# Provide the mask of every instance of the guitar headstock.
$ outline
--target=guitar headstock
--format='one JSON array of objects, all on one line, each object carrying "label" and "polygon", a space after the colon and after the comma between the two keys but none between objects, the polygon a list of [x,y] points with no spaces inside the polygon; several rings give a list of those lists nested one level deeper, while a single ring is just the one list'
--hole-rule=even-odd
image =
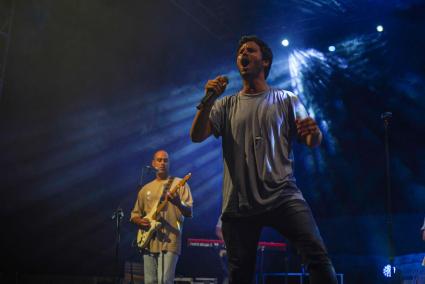
[{"label": "guitar headstock", "polygon": [[185,185],[187,181],[188,180],[190,179],[192,174],[190,173],[189,173],[183,178],[182,178],[176,186],[169,191],[172,193],[173,193],[177,191],[177,190]]},{"label": "guitar headstock", "polygon": [[188,180],[190,179],[192,174],[190,173],[189,173],[181,180],[183,181],[182,185],[184,185],[187,181]]}]

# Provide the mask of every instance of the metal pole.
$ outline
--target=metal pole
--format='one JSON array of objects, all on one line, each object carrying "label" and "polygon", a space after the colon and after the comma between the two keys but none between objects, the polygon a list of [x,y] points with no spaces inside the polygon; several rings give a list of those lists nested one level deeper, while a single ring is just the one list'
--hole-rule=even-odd
[{"label": "metal pole", "polygon": [[3,56],[3,61],[1,66],[0,81],[0,100],[1,102],[3,91],[4,81],[6,70],[6,66],[8,55],[10,43],[12,28],[13,21],[15,10],[15,4],[14,0],[11,1],[11,7],[8,21],[8,29],[7,33],[0,31],[0,35],[5,37],[6,45],[5,43],[5,48]]},{"label": "metal pole", "polygon": [[116,268],[115,275],[115,279],[114,283],[118,284],[119,282],[120,269],[119,268],[119,257],[120,237],[120,228],[121,220],[124,216],[123,210],[122,210],[119,206],[115,212],[114,212],[112,216],[112,220],[115,220],[116,230],[116,237],[115,256],[115,270]]},{"label": "metal pole", "polygon": [[386,198],[387,196],[386,203],[386,215],[388,243],[389,257],[389,263],[391,267],[390,270],[391,276],[393,276],[394,252],[393,230],[392,207],[392,195],[391,186],[390,163],[389,140],[389,124],[392,117],[392,112],[386,112],[381,114],[381,119],[383,120],[385,133],[385,149],[386,171]]}]

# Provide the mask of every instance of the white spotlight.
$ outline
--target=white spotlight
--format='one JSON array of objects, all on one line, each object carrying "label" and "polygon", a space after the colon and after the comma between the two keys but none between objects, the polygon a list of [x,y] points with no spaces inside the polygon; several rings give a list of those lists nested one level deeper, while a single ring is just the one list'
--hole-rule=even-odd
[{"label": "white spotlight", "polygon": [[289,43],[288,39],[283,39],[281,43],[281,44],[286,47],[290,44]]},{"label": "white spotlight", "polygon": [[376,28],[377,31],[379,32],[383,32],[384,29],[382,25],[378,25]]},{"label": "white spotlight", "polygon": [[328,47],[328,49],[330,52],[334,52],[336,50],[335,46],[332,45]]},{"label": "white spotlight", "polygon": [[396,267],[394,266],[390,266],[392,265],[388,264],[386,265],[385,265],[382,271],[384,276],[387,278],[391,278],[396,272]]}]

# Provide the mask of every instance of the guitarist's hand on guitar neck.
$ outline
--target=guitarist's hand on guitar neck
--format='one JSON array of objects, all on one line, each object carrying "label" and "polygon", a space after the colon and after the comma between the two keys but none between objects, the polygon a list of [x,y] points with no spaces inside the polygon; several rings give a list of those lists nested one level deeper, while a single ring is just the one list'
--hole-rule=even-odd
[{"label": "guitarist's hand on guitar neck", "polygon": [[185,217],[191,217],[192,215],[192,208],[187,206],[183,203],[182,202],[179,195],[175,192],[173,193],[167,192],[166,197],[169,202],[176,206]]},{"label": "guitarist's hand on guitar neck", "polygon": [[177,207],[180,206],[181,202],[180,196],[178,194],[174,193],[167,192],[167,197],[168,201],[177,206]]}]

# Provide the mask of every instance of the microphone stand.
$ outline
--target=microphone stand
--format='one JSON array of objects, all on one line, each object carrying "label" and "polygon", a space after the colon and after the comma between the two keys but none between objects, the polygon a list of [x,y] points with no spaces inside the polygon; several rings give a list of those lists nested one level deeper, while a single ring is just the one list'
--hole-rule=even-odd
[{"label": "microphone stand", "polygon": [[144,178],[145,174],[146,169],[148,173],[151,172],[155,172],[156,174],[157,170],[157,169],[151,166],[147,165],[142,168],[142,170],[141,175],[139,181],[139,189],[142,185],[143,187],[143,185]]},{"label": "microphone stand", "polygon": [[141,175],[139,181],[139,186],[140,188],[143,184],[144,177],[145,173],[145,169],[148,169],[149,172],[150,170],[151,169],[146,166],[143,166],[142,169]]},{"label": "microphone stand", "polygon": [[114,283],[118,284],[119,282],[119,255],[120,237],[121,221],[124,216],[123,210],[119,207],[118,207],[111,217],[112,220],[115,220],[116,232],[116,236],[115,255],[115,278]]},{"label": "microphone stand", "polygon": [[381,118],[383,121],[385,133],[385,149],[386,171],[386,190],[387,194],[386,207],[387,211],[386,214],[388,242],[390,269],[391,277],[395,276],[394,275],[395,271],[393,271],[394,257],[394,248],[393,231],[392,208],[392,195],[391,188],[390,165],[389,140],[389,127],[390,121],[392,117],[392,112],[386,112],[381,114]]},{"label": "microphone stand", "polygon": [[[148,173],[155,170],[154,168],[148,165],[144,166],[143,165],[137,189],[140,190],[144,183],[144,177],[146,173],[146,169]],[[137,244],[137,239],[133,239],[132,246],[136,248],[138,252],[139,253],[143,255],[145,249],[143,250],[139,249],[138,245]],[[131,273],[130,276],[131,278],[130,283],[133,284],[133,268],[132,263],[131,261],[130,272]]]}]

